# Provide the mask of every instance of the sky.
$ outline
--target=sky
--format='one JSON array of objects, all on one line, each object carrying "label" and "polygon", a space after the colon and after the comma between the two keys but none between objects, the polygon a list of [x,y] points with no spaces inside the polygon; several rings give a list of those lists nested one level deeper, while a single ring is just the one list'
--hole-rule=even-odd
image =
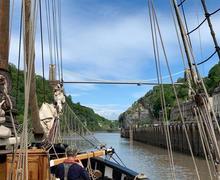
[{"label": "sky", "polygon": [[[156,82],[156,74],[151,33],[147,0],[61,0],[62,22],[62,45],[64,81],[85,80],[146,80]],[[89,107],[93,108],[95,112],[109,119],[114,120],[138,99],[150,90],[153,86],[115,85],[91,85],[65,84],[65,93],[72,96],[73,101]],[[183,76],[184,67],[182,61],[174,24],[172,18],[169,0],[154,0],[155,7],[170,67],[175,79]],[[214,51],[214,47],[207,23],[204,23],[200,30],[190,35],[196,63],[208,57]],[[18,53],[20,8],[21,0],[15,0],[11,37],[10,52],[10,62],[17,65]],[[184,5],[189,30],[195,28],[204,18],[200,0],[187,0]],[[39,22],[36,33],[36,73],[42,75]],[[44,32],[44,46],[45,68],[46,78],[48,78],[48,73],[50,60],[49,55],[45,20],[43,24]],[[202,76],[206,76],[210,68],[219,61],[216,54],[211,60],[198,67]],[[213,27],[216,32],[217,39],[220,44],[220,27],[220,11],[212,17]],[[220,0],[211,0],[206,2],[211,13],[220,7]],[[164,77],[164,82],[171,82],[167,77],[168,73],[164,59],[161,55],[161,61],[162,73]],[[45,11],[43,11],[43,18],[45,15]],[[45,8],[44,2],[42,7]]]}]

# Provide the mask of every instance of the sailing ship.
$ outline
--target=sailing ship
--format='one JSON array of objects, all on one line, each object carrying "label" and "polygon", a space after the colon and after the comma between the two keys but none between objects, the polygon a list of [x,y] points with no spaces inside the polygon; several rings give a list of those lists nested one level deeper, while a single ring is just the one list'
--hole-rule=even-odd
[{"label": "sailing ship", "polygon": [[[39,8],[39,14],[41,34],[43,40],[42,21],[42,9],[41,0],[37,1],[33,0],[22,0],[21,11],[20,38],[21,40],[23,28],[24,58],[24,85],[25,89],[24,112],[24,117],[23,124],[19,125],[16,120],[16,114],[14,98],[10,96],[12,87],[11,78],[8,71],[9,57],[10,37],[10,0],[1,0],[0,3],[0,80],[0,91],[1,95],[0,112],[0,180],[10,180],[14,179],[19,180],[27,179],[34,180],[47,180],[56,178],[53,174],[54,170],[58,164],[63,163],[66,158],[65,153],[66,146],[72,145],[76,146],[80,151],[76,158],[81,161],[88,171],[91,179],[97,179],[95,171],[99,169],[99,177],[101,171],[101,179],[146,179],[145,176],[139,174],[127,168],[119,163],[114,157],[115,156],[121,160],[116,153],[113,148],[108,148],[97,140],[95,137],[80,120],[65,100],[65,94],[62,79],[56,80],[56,64],[50,64],[50,75],[49,79],[54,91],[54,102],[44,102],[39,110],[36,92],[35,65],[35,37],[37,16]],[[60,14],[60,9],[55,7],[59,7],[57,3],[62,3],[59,1],[45,1],[48,18],[53,14],[53,22],[47,19],[49,23],[59,22]],[[58,31],[61,26],[56,24],[55,28],[47,31],[53,31],[53,35],[58,36]],[[41,47],[43,52],[43,42]],[[54,7],[55,3],[58,6]],[[57,47],[57,42],[54,43]],[[62,53],[57,51],[55,53]],[[115,162],[111,161],[113,158]]]},{"label": "sailing ship", "polygon": [[[28,179],[37,179],[41,180],[54,178],[52,172],[53,167],[65,161],[65,149],[69,144],[73,144],[80,148],[82,152],[77,156],[87,168],[92,179],[97,179],[94,175],[94,170],[100,170],[102,173],[102,178],[116,179],[146,179],[146,177],[111,161],[108,159],[118,155],[112,148],[108,149],[97,140],[94,136],[80,120],[65,100],[65,94],[63,84],[66,82],[61,79],[56,80],[56,64],[50,64],[50,81],[54,88],[54,103],[43,103],[39,110],[36,94],[35,69],[35,38],[37,14],[39,8],[40,23],[42,29],[41,0],[22,0],[22,20],[24,47],[25,101],[24,118],[20,133],[18,130],[18,124],[15,120],[16,111],[13,99],[10,95],[11,87],[11,81],[8,70],[9,51],[10,41],[10,0],[0,0],[0,90],[1,94],[0,113],[0,180],[13,179],[19,180]],[[196,64],[194,60],[186,30],[181,18],[176,0],[171,0],[173,10],[174,20],[178,25],[182,43],[180,46],[184,48],[188,65],[187,66],[191,99],[195,101],[196,105],[194,110],[198,120],[198,126],[201,131],[201,137],[204,142],[204,151],[207,155],[206,157],[208,168],[215,170],[210,172],[210,176],[215,177],[219,179],[219,174],[220,152],[214,128],[215,124],[219,134],[220,130],[217,120],[213,114],[214,122],[207,110],[210,106],[208,96],[202,79],[199,74]],[[175,171],[168,125],[166,105],[163,94],[163,83],[161,77],[158,49],[158,43],[162,43],[162,48],[168,68],[169,69],[166,53],[164,47],[155,9],[151,0],[148,2],[151,25],[153,45],[157,67],[158,82],[156,84],[160,86],[161,94],[161,101],[163,109],[163,116],[165,120],[164,127],[166,134],[168,152],[170,160],[171,171],[173,179],[175,179]],[[210,15],[205,7],[205,0],[201,0],[206,14],[206,19],[209,23],[216,49],[220,58],[220,50],[215,37],[211,26]],[[47,10],[52,9],[53,13],[53,23],[59,22],[60,14],[58,6],[54,6],[54,0],[51,7],[46,0]],[[107,82],[94,81],[92,82],[72,82],[75,83],[122,84],[153,84],[146,82]],[[169,70],[170,76],[182,121],[184,123],[173,80]],[[60,31],[61,24],[53,26],[54,34],[60,38],[61,36],[57,35]],[[60,40],[56,38],[53,48],[58,49]],[[57,50],[56,61],[61,57],[62,52]],[[62,70],[62,63],[58,64],[58,69]],[[198,175],[198,171],[195,163],[195,168]],[[43,33],[41,28],[41,39]],[[183,0],[179,6],[185,2]],[[31,118],[31,123],[28,122]],[[194,161],[193,153],[191,152]],[[106,156],[106,158],[101,157]]]},{"label": "sailing ship", "polygon": [[[182,150],[188,153],[192,156],[192,161],[195,169],[196,179],[202,179],[194,157],[196,153],[193,148],[197,146],[193,138],[198,136],[197,141],[199,144],[199,149],[202,153],[205,159],[210,179],[220,179],[219,166],[219,160],[220,154],[219,147],[219,121],[216,117],[218,110],[214,110],[204,82],[199,72],[198,66],[208,61],[216,54],[220,61],[220,51],[218,42],[212,25],[211,18],[214,14],[220,11],[220,9],[215,10],[211,14],[208,10],[205,0],[201,0],[201,4],[206,18],[201,23],[200,21],[196,27],[189,31],[184,7],[186,0],[182,0],[178,5],[176,0],[170,0],[171,9],[171,13],[175,28],[181,56],[184,66],[186,86],[188,87],[188,98],[186,102],[182,102],[178,95],[177,89],[171,72],[170,65],[162,35],[160,26],[157,15],[157,11],[154,7],[153,1],[148,1],[151,33],[152,37],[154,54],[158,84],[156,91],[160,93],[159,101],[161,102],[161,106],[159,114],[162,120],[158,123],[149,125],[151,127],[138,127],[137,117],[132,119],[132,113],[125,118],[127,114],[122,114],[121,119],[122,128],[121,131],[121,135],[126,137],[133,138],[135,135],[137,140],[151,144],[168,148],[168,153],[172,179],[176,179],[175,166],[172,150],[176,147],[176,142]],[[206,59],[200,62],[196,58],[193,52],[190,35],[198,30],[205,22],[207,22],[215,48],[214,52]],[[171,114],[169,114],[170,107],[166,100],[164,92],[165,90],[162,74],[162,69],[164,64],[169,74],[170,86],[169,90],[172,91],[175,98],[175,107],[171,110]],[[140,117],[138,114],[138,110],[139,106],[134,106],[135,115]],[[170,121],[169,115],[178,121],[174,122]],[[143,98],[141,98],[138,103],[143,106]],[[146,101],[145,106],[150,105],[151,102]],[[194,131],[196,128],[196,135],[195,137]],[[215,104],[215,108],[220,107]],[[175,135],[178,136],[173,137],[175,129]],[[215,99],[219,95],[215,95]],[[151,110],[148,106],[147,110]],[[146,136],[142,135],[146,132]],[[219,87],[215,90],[218,91]],[[154,96],[153,92],[151,95]]]}]

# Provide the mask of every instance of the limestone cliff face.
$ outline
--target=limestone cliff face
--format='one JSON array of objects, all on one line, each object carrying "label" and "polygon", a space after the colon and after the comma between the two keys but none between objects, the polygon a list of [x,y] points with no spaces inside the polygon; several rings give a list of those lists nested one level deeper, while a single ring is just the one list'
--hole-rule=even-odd
[{"label": "limestone cliff face", "polygon": [[154,119],[152,114],[151,111],[149,104],[147,102],[146,97],[143,97],[141,98],[135,102],[134,102],[132,106],[130,107],[124,112],[119,116],[119,122],[122,128],[129,128],[129,126],[138,127],[142,126],[145,124],[152,122]]}]

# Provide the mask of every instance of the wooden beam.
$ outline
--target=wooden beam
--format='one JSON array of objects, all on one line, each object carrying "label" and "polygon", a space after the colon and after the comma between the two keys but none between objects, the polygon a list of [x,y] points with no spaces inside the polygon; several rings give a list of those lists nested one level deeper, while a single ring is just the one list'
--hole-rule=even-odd
[{"label": "wooden beam", "polygon": [[8,70],[8,65],[9,47],[9,26],[10,8],[10,0],[0,0],[0,69],[7,70]]},{"label": "wooden beam", "polygon": [[[87,158],[97,157],[104,156],[106,152],[106,150],[99,150],[97,151],[91,152],[77,155],[76,158],[78,160],[89,159]],[[50,160],[50,167],[52,167],[60,164],[64,162],[67,158],[67,157],[58,159],[52,160]]]}]

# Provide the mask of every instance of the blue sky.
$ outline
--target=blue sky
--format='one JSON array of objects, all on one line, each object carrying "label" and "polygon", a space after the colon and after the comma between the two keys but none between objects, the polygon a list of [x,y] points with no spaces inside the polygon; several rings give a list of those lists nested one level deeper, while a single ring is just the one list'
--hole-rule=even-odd
[{"label": "blue sky", "polygon": [[[64,80],[98,80],[102,79],[113,80],[154,80],[156,77],[155,66],[153,56],[153,51],[148,13],[147,0],[61,0],[62,4],[62,31]],[[115,86],[107,85],[76,85],[65,85],[66,94],[71,95],[74,102],[79,102],[83,105],[91,107],[98,113],[110,119],[117,119],[118,115],[124,111],[135,101],[146,93],[153,86],[123,86],[119,85]],[[157,11],[159,22],[169,61],[173,74],[178,73],[175,77],[175,79],[183,75],[183,66],[181,62],[181,58],[168,0],[155,0],[155,7]],[[198,62],[205,58],[214,51],[214,48],[207,24],[200,29],[201,39],[201,47],[198,32],[192,34],[193,49],[196,59]],[[15,0],[15,12],[14,12],[11,42],[10,62],[17,64],[18,46],[18,39],[20,0]],[[185,7],[189,29],[193,29],[203,18],[200,0],[186,1]],[[39,29],[38,27],[36,38],[36,72],[41,75],[41,53],[40,48]],[[199,67],[202,75],[206,75],[208,71],[218,60],[216,54],[210,61]],[[216,32],[220,32],[220,12],[212,17],[214,28]],[[220,7],[220,1],[216,0],[207,1],[208,7],[211,12]],[[46,75],[48,78],[48,68],[49,60],[48,43],[45,39],[45,49]],[[163,77],[168,74],[163,59],[162,61]],[[220,33],[217,33],[217,38],[220,43]],[[45,32],[43,38],[47,39]],[[169,78],[163,81],[169,82]]]}]

